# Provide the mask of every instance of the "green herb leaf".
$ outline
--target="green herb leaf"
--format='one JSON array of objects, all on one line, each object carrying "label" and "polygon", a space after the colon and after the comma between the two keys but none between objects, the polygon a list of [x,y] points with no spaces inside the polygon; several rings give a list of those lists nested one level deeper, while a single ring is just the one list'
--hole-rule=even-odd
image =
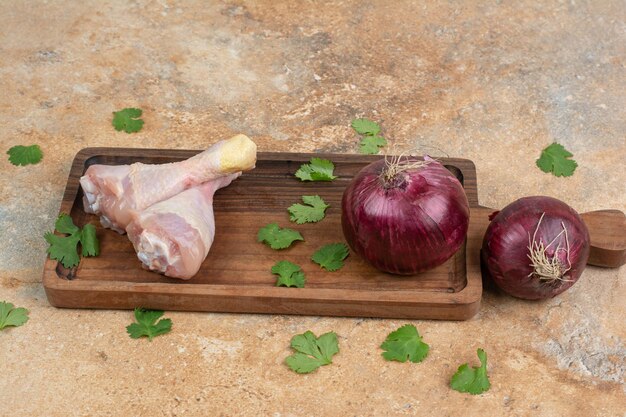
[{"label": "green herb leaf", "polygon": [[309,373],[322,366],[332,363],[332,357],[339,352],[337,336],[334,332],[329,332],[321,335],[318,339],[310,330],[302,334],[294,336],[291,341],[291,347],[297,352],[286,358],[285,362],[292,370],[298,373]]},{"label": "green herb leaf", "polygon": [[33,144],[35,145],[25,146],[19,145],[11,147],[7,152],[9,156],[9,161],[14,165],[19,166],[23,166],[31,164],[36,164],[40,162],[43,157],[43,153],[38,144]]},{"label": "green herb leaf", "polygon": [[124,131],[127,133],[131,133],[140,131],[143,126],[144,121],[138,118],[142,116],[142,110],[137,108],[126,108],[120,111],[113,112],[114,116],[112,122],[112,124],[117,131]]},{"label": "green herb leaf", "polygon": [[302,374],[312,372],[321,366],[326,364],[317,358],[311,357],[299,352],[297,352],[286,358],[285,362],[294,372]]},{"label": "green herb leaf", "polygon": [[377,123],[365,118],[353,120],[351,124],[354,130],[358,133],[365,136],[361,139],[360,146],[360,152],[363,154],[378,154],[380,147],[384,146],[388,143],[383,137],[378,135],[380,131],[380,127]]},{"label": "green herb leaf", "polygon": [[332,332],[327,333],[323,334],[317,339],[317,344],[324,360],[328,363],[332,363],[332,357],[339,352],[337,337],[336,333]]},{"label": "green herb leaf", "polygon": [[298,240],[303,241],[304,239],[300,233],[294,230],[287,228],[281,228],[275,223],[271,223],[260,229],[257,236],[257,241],[265,243],[275,250],[288,248],[294,241]]},{"label": "green herb leaf", "polygon": [[298,265],[288,261],[279,261],[271,269],[271,273],[279,275],[275,285],[278,286],[294,287],[303,288],[305,283],[305,276]]},{"label": "green herb leaf", "polygon": [[481,363],[481,367],[475,367],[469,368],[467,363],[460,366],[457,371],[452,377],[450,383],[451,388],[460,392],[467,392],[474,395],[482,393],[486,391],[490,388],[490,383],[487,374],[487,356],[483,349],[478,349],[477,353]]},{"label": "green herb leaf", "polygon": [[79,264],[80,258],[77,252],[77,245],[80,240],[80,236],[76,233],[66,237],[56,235],[50,232],[46,232],[43,236],[50,246],[47,251],[50,257],[50,259],[57,260],[62,263],[65,268],[71,268]]},{"label": "green herb leaf", "polygon": [[360,118],[358,119],[354,119],[351,123],[351,125],[356,132],[362,135],[367,135],[372,136],[377,135],[380,131],[380,127],[377,123],[366,118]]},{"label": "green herb leaf", "polygon": [[344,266],[343,260],[349,255],[349,249],[345,243],[335,243],[326,245],[321,248],[314,253],[311,259],[322,267],[329,271],[335,271]]},{"label": "green herb leaf", "polygon": [[320,196],[317,195],[313,196],[302,196],[302,200],[307,205],[299,204],[294,204],[289,207],[288,211],[290,214],[290,220],[299,224],[308,223],[314,223],[322,220],[325,216],[325,210],[329,207]]},{"label": "green herb leaf", "polygon": [[540,157],[536,162],[537,166],[544,172],[548,173],[552,172],[556,176],[572,176],[577,166],[576,161],[567,158],[574,156],[561,145],[557,143],[553,143],[543,150]]},{"label": "green herb leaf", "polygon": [[14,308],[14,304],[4,301],[0,302],[0,331],[6,327],[10,326],[17,327],[22,325],[26,323],[29,319],[28,315],[29,311],[24,308]]},{"label": "green herb leaf", "polygon": [[331,181],[337,177],[333,175],[334,165],[331,161],[319,158],[311,158],[310,163],[308,164],[302,164],[301,166],[295,174],[301,181]]},{"label": "green herb leaf", "polygon": [[71,268],[79,264],[80,258],[77,252],[77,244],[81,243],[83,256],[95,256],[99,255],[99,242],[96,236],[96,227],[90,224],[85,225],[82,230],[74,224],[70,216],[66,214],[61,214],[57,219],[55,223],[55,228],[57,232],[69,235],[70,236],[60,236],[50,232],[45,233],[44,236],[49,245],[47,252],[51,259],[60,261],[65,268]]},{"label": "green herb leaf", "polygon": [[387,351],[381,354],[387,361],[393,361],[406,362],[407,359],[414,363],[421,362],[427,355],[429,351],[429,345],[423,342],[415,326],[407,324],[401,327],[397,330],[389,334],[381,346],[382,349]]},{"label": "green herb leaf", "polygon": [[79,229],[73,222],[72,218],[68,214],[62,213],[58,217],[55,223],[55,229],[60,233],[68,234],[72,234],[78,231]]},{"label": "green herb leaf", "polygon": [[365,136],[360,143],[360,152],[363,154],[378,154],[379,148],[386,145],[387,141],[383,137],[379,136]]},{"label": "green herb leaf", "polygon": [[169,319],[162,319],[157,322],[158,319],[165,313],[160,310],[148,310],[140,308],[135,308],[134,313],[137,322],[133,323],[126,327],[127,331],[131,338],[136,339],[144,336],[148,337],[150,341],[156,336],[168,333],[171,331],[172,321]]},{"label": "green herb leaf", "polygon": [[99,255],[100,251],[99,242],[96,236],[96,227],[92,224],[87,224],[82,229],[80,238],[82,249],[82,256],[95,256]]}]

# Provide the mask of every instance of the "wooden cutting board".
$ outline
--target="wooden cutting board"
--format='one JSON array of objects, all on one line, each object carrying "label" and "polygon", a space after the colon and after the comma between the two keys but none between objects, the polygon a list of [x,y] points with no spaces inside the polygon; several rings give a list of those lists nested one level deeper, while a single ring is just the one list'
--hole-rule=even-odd
[{"label": "wooden cutting board", "polygon": [[[82,258],[78,267],[67,270],[55,261],[47,259],[44,267],[43,282],[49,302],[56,307],[83,308],[130,309],[137,307],[170,310],[398,318],[463,320],[474,316],[479,309],[482,290],[479,253],[489,214],[494,210],[478,206],[475,165],[469,160],[450,158],[440,160],[463,183],[471,208],[470,226],[466,242],[454,256],[440,267],[409,277],[396,276],[375,270],[352,252],[339,272],[327,272],[309,259],[313,253],[327,243],[344,242],[341,227],[341,198],[346,185],[360,169],[381,156],[274,153],[259,153],[257,167],[215,194],[214,203],[216,237],[210,252],[197,275],[188,281],[169,278],[143,269],[127,237],[101,227],[98,218],[83,211],[82,194],[78,179],[91,164],[167,163],[188,158],[199,151],[111,148],[87,148],[78,153],[73,162],[60,211],[71,215],[77,225],[92,223],[96,225],[102,253],[97,257]],[[300,201],[300,196],[318,194],[331,206],[320,223],[300,225],[290,222],[287,207]],[[257,230],[271,222],[300,231],[306,240],[285,250],[275,251],[256,241]],[[332,182],[301,182],[292,174],[313,156],[327,158],[334,162],[337,179]],[[271,268],[279,260],[289,260],[301,266],[307,278],[305,288],[276,287]]]}]

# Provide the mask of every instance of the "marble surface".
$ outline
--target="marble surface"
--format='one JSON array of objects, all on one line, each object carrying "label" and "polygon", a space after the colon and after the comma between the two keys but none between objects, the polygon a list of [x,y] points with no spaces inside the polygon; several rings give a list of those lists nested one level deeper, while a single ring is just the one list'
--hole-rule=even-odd
[{"label": "marble surface", "polygon": [[[179,416],[183,415],[248,416],[386,416],[390,415],[573,416],[623,416],[626,409],[625,371],[626,367],[626,269],[587,268],[577,285],[553,300],[527,303],[486,289],[480,314],[466,322],[450,322],[167,312],[175,324],[172,332],[153,341],[129,339],[123,328],[133,320],[130,311],[57,310],[48,304],[40,281],[46,246],[42,234],[53,227],[73,155],[86,146],[104,146],[198,149],[241,131],[252,137],[263,151],[358,152],[358,140],[348,124],[362,115],[379,121],[394,149],[469,158],[477,165],[480,203],[499,208],[522,196],[542,194],[560,198],[581,212],[605,208],[626,209],[626,55],[625,10],[623,1],[348,1],[184,1],[0,2],[0,149],[38,143],[46,156],[38,166],[13,167],[4,156],[0,162],[0,298],[30,309],[30,320],[25,326],[0,332],[0,416]],[[341,349],[333,364],[309,375],[295,375],[283,365],[292,335],[309,330],[319,333],[335,330]],[[432,348],[429,356],[421,365],[383,362],[378,346],[389,332],[406,323],[414,323]],[[461,362],[476,363],[476,348],[487,350],[492,389],[477,397],[449,390],[447,381]],[[541,149],[556,140],[573,152],[580,166],[572,178],[555,178],[534,167]],[[144,109],[145,129],[133,136],[112,130],[110,112],[132,106]]]}]

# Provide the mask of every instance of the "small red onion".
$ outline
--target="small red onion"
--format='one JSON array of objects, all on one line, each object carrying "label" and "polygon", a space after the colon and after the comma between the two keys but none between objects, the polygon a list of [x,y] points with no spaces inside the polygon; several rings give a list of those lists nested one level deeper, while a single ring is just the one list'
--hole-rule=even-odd
[{"label": "small red onion", "polygon": [[354,251],[379,270],[397,274],[412,274],[430,269],[442,264],[458,250],[466,237],[469,220],[469,204],[462,185],[443,165],[427,156],[424,161],[413,158],[397,158],[393,161],[382,159],[366,166],[355,176],[344,192],[342,202],[342,227],[345,238]]},{"label": "small red onion", "polygon": [[586,265],[589,255],[589,235],[586,225],[576,211],[563,202],[554,198],[542,196],[535,196],[518,199],[499,212],[495,213],[485,235],[482,250],[483,261],[496,285],[508,294],[520,298],[533,300],[553,297],[568,289],[578,280]]}]

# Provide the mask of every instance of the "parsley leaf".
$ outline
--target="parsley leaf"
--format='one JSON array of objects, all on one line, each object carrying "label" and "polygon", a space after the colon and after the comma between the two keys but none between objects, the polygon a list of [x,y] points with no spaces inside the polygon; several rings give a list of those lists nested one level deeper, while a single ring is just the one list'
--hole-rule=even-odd
[{"label": "parsley leaf", "polygon": [[0,302],[0,331],[6,327],[11,326],[17,327],[22,325],[26,323],[29,319],[28,314],[28,310],[24,308],[14,308],[14,304],[4,301]]},{"label": "parsley leaf", "polygon": [[384,146],[388,143],[383,137],[378,135],[380,132],[380,127],[377,123],[365,118],[354,119],[351,124],[354,130],[358,133],[364,136],[361,140],[360,145],[360,152],[363,154],[378,154],[380,147]]},{"label": "parsley leaf", "polygon": [[389,361],[395,360],[401,362],[406,362],[407,359],[414,363],[421,362],[427,355],[429,351],[429,345],[423,342],[422,339],[414,325],[407,324],[392,332],[388,336],[381,346],[382,349],[387,351],[382,353],[382,356]]},{"label": "parsley leaf", "polygon": [[282,261],[278,262],[271,268],[271,273],[279,275],[276,282],[276,286],[281,286],[303,288],[305,283],[305,276],[298,265],[288,261]]},{"label": "parsley leaf", "polygon": [[126,108],[120,111],[113,112],[114,118],[113,116],[112,124],[117,131],[124,131],[127,133],[131,133],[140,131],[143,126],[144,121],[138,118],[142,116],[142,110],[137,108]]},{"label": "parsley leaf", "polygon": [[540,157],[536,162],[537,166],[544,172],[548,173],[551,172],[556,176],[572,176],[577,166],[576,160],[566,159],[574,156],[561,145],[557,143],[553,143],[543,150]]},{"label": "parsley leaf", "polygon": [[490,388],[490,383],[487,376],[487,356],[483,349],[478,349],[477,353],[481,363],[481,367],[475,367],[469,368],[467,363],[460,366],[457,371],[452,377],[450,383],[451,388],[460,392],[467,392],[474,395],[482,393],[486,391]]},{"label": "parsley leaf", "polygon": [[76,249],[77,245],[80,240],[80,236],[77,233],[66,237],[56,235],[48,231],[44,236],[45,239],[50,245],[46,252],[50,255],[50,259],[57,260],[62,263],[65,268],[71,268],[79,264],[80,258]]},{"label": "parsley leaf", "polygon": [[352,120],[351,125],[354,130],[358,133],[362,135],[366,135],[371,136],[377,135],[380,131],[380,127],[377,123],[370,120],[366,118],[360,118]]},{"label": "parsley leaf", "polygon": [[387,141],[383,137],[379,136],[365,136],[360,143],[360,152],[363,154],[378,154],[380,147],[387,145]]},{"label": "parsley leaf", "polygon": [[140,308],[135,308],[134,313],[137,322],[133,323],[126,327],[127,331],[131,338],[136,339],[144,336],[148,337],[150,341],[156,336],[168,333],[171,331],[172,322],[171,319],[162,319],[157,322],[157,320],[165,313],[161,310],[148,310]]},{"label": "parsley leaf", "polygon": [[81,243],[83,256],[96,256],[100,253],[99,242],[96,236],[96,228],[91,224],[85,225],[82,230],[74,224],[70,216],[66,214],[60,214],[55,223],[55,229],[57,232],[69,235],[70,236],[60,236],[50,232],[45,233],[44,237],[50,246],[47,251],[51,259],[60,261],[65,268],[71,268],[79,264],[80,258],[77,252],[77,244]]},{"label": "parsley leaf", "polygon": [[310,163],[308,164],[302,164],[294,175],[302,181],[331,181],[338,177],[333,175],[334,165],[331,161],[319,158],[311,158]]},{"label": "parsley leaf", "polygon": [[73,234],[80,229],[74,224],[72,219],[69,215],[65,214],[60,214],[57,219],[55,223],[55,229],[60,233],[69,234]]},{"label": "parsley leaf", "polygon": [[310,330],[302,334],[294,336],[291,340],[291,347],[297,352],[286,358],[285,362],[292,370],[298,373],[309,373],[322,366],[332,363],[332,357],[339,352],[337,337],[336,333],[330,332],[322,334],[318,339]]},{"label": "parsley leaf", "polygon": [[319,222],[321,220],[325,217],[325,210],[329,207],[320,196],[314,195],[316,196],[302,196],[302,200],[307,205],[298,204],[294,204],[289,207],[288,211],[290,214],[290,220],[298,224]]},{"label": "parsley leaf", "polygon": [[88,224],[83,227],[81,233],[80,238],[82,249],[82,256],[95,256],[99,255],[100,250],[99,246],[99,242],[96,236],[96,227],[92,224]]},{"label": "parsley leaf", "polygon": [[19,145],[11,147],[7,152],[9,156],[9,161],[14,165],[19,166],[23,166],[31,164],[36,164],[40,162],[43,157],[43,153],[39,145],[35,144],[34,145],[26,146]]},{"label": "parsley leaf", "polygon": [[271,223],[260,229],[257,236],[258,242],[264,242],[275,250],[288,248],[294,241],[298,240],[303,241],[304,239],[300,233],[294,230],[287,228],[281,228],[275,223]]},{"label": "parsley leaf", "polygon": [[335,243],[326,245],[321,248],[314,253],[311,259],[322,267],[329,271],[335,271],[344,266],[343,260],[349,255],[349,249],[345,243]]}]

